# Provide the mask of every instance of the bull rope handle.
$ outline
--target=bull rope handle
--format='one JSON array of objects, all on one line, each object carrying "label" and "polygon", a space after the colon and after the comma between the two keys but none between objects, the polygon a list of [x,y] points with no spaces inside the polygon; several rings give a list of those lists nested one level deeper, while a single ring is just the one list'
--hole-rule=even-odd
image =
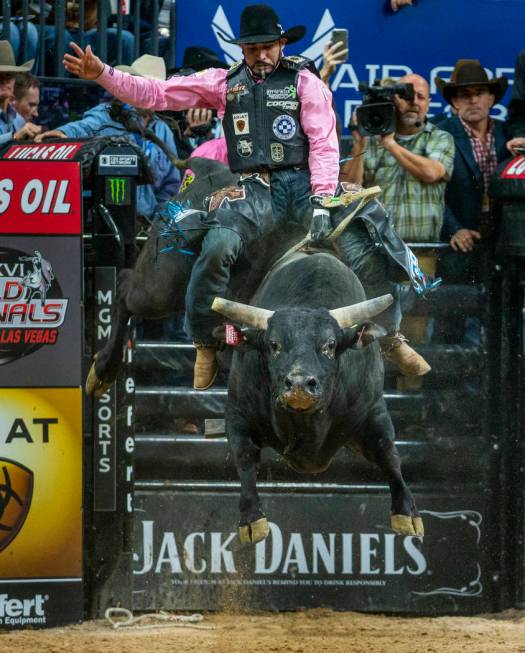
[{"label": "bull rope handle", "polygon": [[[326,239],[332,242],[338,238],[358,212],[372,199],[380,195],[381,189],[378,185],[355,192],[346,192],[335,198],[326,198],[327,204],[325,205],[335,208],[334,199],[338,200],[337,206],[347,206],[360,198],[358,206],[346,217]],[[290,256],[301,249],[311,241],[310,231],[306,236],[288,250],[278,259],[273,264],[269,269],[262,280],[261,285],[264,284],[269,275]]]},{"label": "bull rope handle", "polygon": [[[121,607],[111,607],[105,610],[105,617],[114,630],[124,627],[133,627],[134,630],[154,629],[172,627],[184,627],[205,630],[212,630],[216,627],[212,625],[201,625],[200,623],[204,618],[201,614],[183,615],[172,615],[164,612],[145,614],[134,617],[132,611]],[[155,620],[169,623],[139,625],[144,620]],[[116,615],[121,618],[115,619]]]},{"label": "bull rope handle", "polygon": [[333,242],[338,239],[350,222],[361,209],[371,200],[379,196],[382,192],[380,186],[374,186],[354,193],[344,193],[337,199],[340,199],[340,205],[347,206],[357,200],[360,199],[358,206],[347,216],[339,224],[328,237],[329,242]]},{"label": "bull rope handle", "polygon": [[[326,203],[322,206],[335,208],[341,206],[347,206],[360,199],[358,206],[347,216],[342,221],[327,238],[328,241],[333,242],[338,238],[358,212],[371,200],[380,195],[382,191],[378,185],[355,192],[346,192],[334,199],[338,200],[337,205],[335,205],[332,198],[326,198]],[[275,265],[288,256],[299,250],[310,241],[310,232],[304,238],[294,245],[277,261]]]}]

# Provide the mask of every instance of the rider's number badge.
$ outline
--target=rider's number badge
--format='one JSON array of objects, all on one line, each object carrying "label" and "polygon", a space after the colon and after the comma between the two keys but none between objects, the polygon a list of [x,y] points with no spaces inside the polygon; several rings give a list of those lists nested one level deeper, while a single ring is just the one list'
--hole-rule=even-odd
[{"label": "rider's number badge", "polygon": [[249,134],[249,120],[248,113],[233,113],[233,119],[234,129],[235,135],[240,135]]},{"label": "rider's number badge", "polygon": [[274,135],[278,138],[284,140],[290,140],[295,135],[296,131],[296,124],[294,120],[291,116],[287,115],[280,115],[274,119],[272,127]]}]

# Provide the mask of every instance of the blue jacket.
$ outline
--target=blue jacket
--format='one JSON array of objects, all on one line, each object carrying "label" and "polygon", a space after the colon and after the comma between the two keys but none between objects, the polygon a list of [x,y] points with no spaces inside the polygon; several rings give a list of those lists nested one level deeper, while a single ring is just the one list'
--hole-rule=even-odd
[{"label": "blue jacket", "polygon": [[10,104],[6,112],[0,111],[0,146],[12,140],[15,133],[25,125],[25,121],[15,110]]},{"label": "blue jacket", "polygon": [[[142,140],[138,134],[127,132],[122,124],[112,119],[109,114],[109,103],[103,103],[86,112],[81,120],[69,123],[57,128],[69,138],[76,138],[121,135],[128,135],[130,140],[140,146],[148,159],[155,176],[155,185],[142,185],[137,187],[137,211],[146,216],[152,216],[158,203],[165,201],[177,194],[180,183],[180,172],[166,156],[160,148],[147,139]],[[176,146],[172,132],[164,121],[155,118],[146,125],[177,157]]]},{"label": "blue jacket", "polygon": [[[445,207],[444,220],[441,234],[442,240],[449,241],[456,231],[463,228],[477,230],[479,226],[483,196],[483,181],[481,172],[475,160],[470,140],[457,116],[453,116],[437,124],[439,128],[449,132],[454,137],[455,147],[454,169],[452,177],[447,185],[445,193]],[[505,146],[506,140],[504,125],[503,121],[495,120],[495,143],[498,162],[510,156]]]}]

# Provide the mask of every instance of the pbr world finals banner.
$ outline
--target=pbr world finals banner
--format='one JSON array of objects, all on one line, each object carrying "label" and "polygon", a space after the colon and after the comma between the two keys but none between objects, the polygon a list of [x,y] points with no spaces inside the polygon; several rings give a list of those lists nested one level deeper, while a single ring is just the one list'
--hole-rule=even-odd
[{"label": "pbr world finals banner", "polygon": [[81,293],[81,191],[80,164],[66,160],[75,153],[71,152],[50,161],[4,160],[10,157],[10,149],[0,161],[0,628],[45,627],[81,620],[83,611],[82,580],[82,494]]},{"label": "pbr world finals banner", "polygon": [[[351,2],[312,0],[309,4],[276,0],[272,4],[279,16],[284,30],[301,23],[307,27],[306,35],[297,43],[286,48],[286,54],[301,54],[321,65],[324,45],[329,42],[333,28],[347,28],[349,32],[349,53],[347,62],[339,67],[330,80],[339,113],[346,129],[353,111],[361,104],[362,97],[358,90],[359,81],[370,83],[388,77],[397,78],[411,72],[423,75],[431,84],[430,116],[450,111],[447,104],[438,92],[434,81],[437,76],[448,80],[457,59],[480,59],[490,77],[506,76],[509,81],[509,91],[493,110],[493,116],[504,118],[511,94],[516,56],[525,46],[523,27],[525,20],[525,1],[518,0],[414,0],[414,5],[392,13],[389,0],[355,0]],[[242,57],[239,46],[227,43],[221,37],[238,38],[240,14],[245,3],[229,0],[210,2],[206,0],[177,0],[177,64],[181,65],[185,48],[190,45],[200,44],[216,51],[225,62],[230,64]]]}]

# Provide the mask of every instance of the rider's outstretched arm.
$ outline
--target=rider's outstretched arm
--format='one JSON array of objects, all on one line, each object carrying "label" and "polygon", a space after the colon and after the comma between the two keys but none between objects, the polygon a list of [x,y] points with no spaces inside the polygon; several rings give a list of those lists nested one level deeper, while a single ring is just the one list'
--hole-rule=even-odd
[{"label": "rider's outstretched arm", "polygon": [[213,108],[223,113],[225,101],[226,70],[218,68],[209,69],[197,74],[186,76],[175,76],[165,81],[131,75],[115,69],[102,62],[92,51],[89,45],[84,52],[77,44],[72,42],[70,46],[75,54],[64,54],[64,67],[71,73],[88,80],[94,80],[117,98],[136,107],[162,111],[167,109],[180,110],[191,108]]}]

